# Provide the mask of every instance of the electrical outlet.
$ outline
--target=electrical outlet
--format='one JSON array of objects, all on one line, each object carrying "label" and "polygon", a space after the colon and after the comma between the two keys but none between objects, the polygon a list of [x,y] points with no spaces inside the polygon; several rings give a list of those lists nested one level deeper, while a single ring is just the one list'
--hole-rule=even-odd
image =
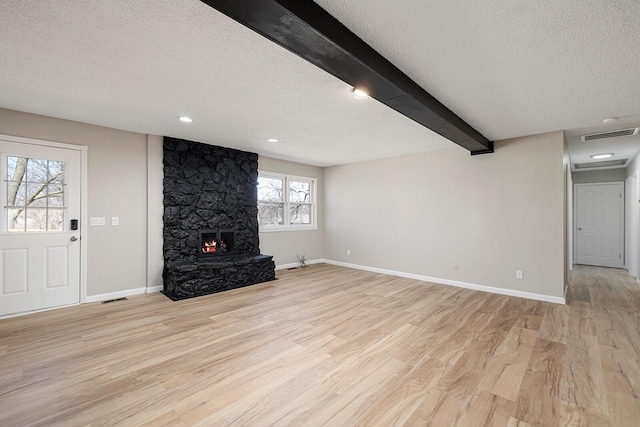
[{"label": "electrical outlet", "polygon": [[519,279],[523,279],[523,271],[519,270],[517,270],[516,273],[516,278]]},{"label": "electrical outlet", "polygon": [[349,250],[348,248],[346,252],[348,257],[349,255],[350,257],[351,253],[350,248]]}]

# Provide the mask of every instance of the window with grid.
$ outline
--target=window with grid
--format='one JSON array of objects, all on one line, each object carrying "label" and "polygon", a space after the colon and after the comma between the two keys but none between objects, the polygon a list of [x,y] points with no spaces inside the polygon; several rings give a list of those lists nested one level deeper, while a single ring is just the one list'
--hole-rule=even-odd
[{"label": "window with grid", "polygon": [[65,198],[64,193],[64,161],[11,156],[6,157],[7,166],[5,212],[6,223],[4,225],[7,232],[23,232],[64,231]]},{"label": "window with grid", "polygon": [[289,230],[302,229],[316,229],[316,207],[315,194],[316,178],[290,176],[260,171],[258,181],[258,220],[261,231]]}]

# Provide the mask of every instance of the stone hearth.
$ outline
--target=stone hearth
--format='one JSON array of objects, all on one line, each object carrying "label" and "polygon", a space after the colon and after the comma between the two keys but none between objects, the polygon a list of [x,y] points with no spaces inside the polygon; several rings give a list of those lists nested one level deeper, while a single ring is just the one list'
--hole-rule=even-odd
[{"label": "stone hearth", "polygon": [[[164,226],[163,235],[164,273],[164,293],[172,299],[182,299],[232,289],[275,279],[275,266],[270,256],[260,254],[257,215],[257,198],[258,158],[257,154],[173,138],[164,137]],[[201,234],[204,230],[234,230],[233,253],[210,257],[203,257]]]},{"label": "stone hearth", "polygon": [[165,269],[164,276],[164,293],[173,300],[177,300],[229,290],[275,279],[272,257],[264,255],[231,255],[203,262],[193,263],[176,263]]}]

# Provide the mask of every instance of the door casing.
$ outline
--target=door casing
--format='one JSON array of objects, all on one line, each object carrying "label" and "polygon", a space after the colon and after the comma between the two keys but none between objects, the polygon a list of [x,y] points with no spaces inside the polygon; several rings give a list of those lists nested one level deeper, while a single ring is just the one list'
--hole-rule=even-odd
[{"label": "door casing", "polygon": [[[88,214],[88,208],[87,203],[88,197],[88,146],[71,144],[45,140],[0,134],[0,139],[9,142],[16,143],[80,151],[80,243],[80,303],[87,303],[87,274]],[[29,312],[12,314],[4,316],[0,316],[0,318],[11,317],[58,308],[60,307],[55,307]]]}]

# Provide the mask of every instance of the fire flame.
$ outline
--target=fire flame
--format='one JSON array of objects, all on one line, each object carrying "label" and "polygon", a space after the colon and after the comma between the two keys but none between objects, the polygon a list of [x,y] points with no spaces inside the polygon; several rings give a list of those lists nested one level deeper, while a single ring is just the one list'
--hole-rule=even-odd
[{"label": "fire flame", "polygon": [[202,252],[205,253],[214,253],[216,252],[217,242],[214,240],[211,240],[203,242]]}]

